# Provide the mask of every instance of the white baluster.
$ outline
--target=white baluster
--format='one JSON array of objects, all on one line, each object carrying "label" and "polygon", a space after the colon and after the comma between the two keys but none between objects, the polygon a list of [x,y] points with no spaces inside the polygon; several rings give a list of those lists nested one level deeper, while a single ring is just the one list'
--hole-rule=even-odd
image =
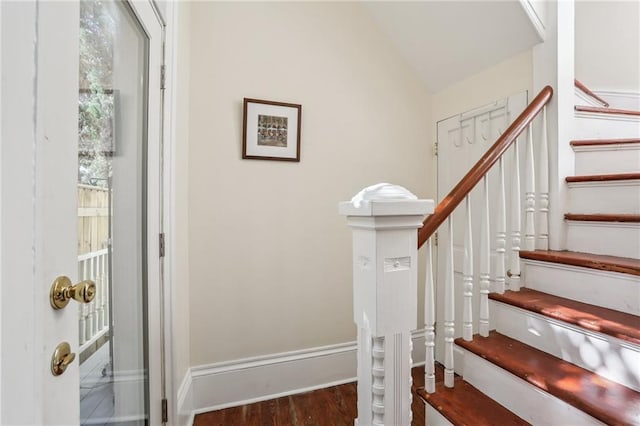
[{"label": "white baluster", "polygon": [[479,281],[480,289],[479,333],[481,336],[486,337],[489,335],[489,303],[488,298],[490,286],[490,258],[491,254],[490,247],[490,227],[489,204],[489,192],[488,177],[485,175],[483,179],[483,197],[482,206],[481,229],[481,235],[479,251],[480,251],[480,277]]},{"label": "white baluster", "polygon": [[472,223],[470,197],[468,194],[465,199],[466,207],[466,222],[464,238],[464,254],[463,277],[463,322],[462,327],[464,340],[471,341],[473,337],[472,309],[473,289],[473,254]]},{"label": "white baluster", "polygon": [[504,162],[502,157],[500,157],[498,171],[499,169],[498,203],[497,209],[498,208],[496,224],[496,275],[495,279],[496,281],[495,292],[502,294],[505,290],[505,274],[506,230],[506,213],[505,190],[504,167]]},{"label": "white baluster", "polygon": [[110,258],[111,254],[108,248],[104,256],[105,267],[104,268],[104,278],[103,295],[104,317],[104,327],[110,328],[110,311],[109,313],[110,295]]},{"label": "white baluster", "polygon": [[447,220],[448,233],[449,237],[447,252],[446,267],[445,275],[446,274],[444,294],[445,301],[444,304],[444,321],[445,361],[444,382],[446,387],[452,388],[454,385],[454,369],[453,346],[454,336],[455,314],[454,270],[452,217],[450,215]]},{"label": "white baluster", "polygon": [[538,236],[538,248],[542,250],[548,250],[549,241],[548,226],[549,202],[549,186],[548,143],[546,111],[546,105],[542,113],[542,135],[540,140],[539,175],[539,213]]},{"label": "white baluster", "polygon": [[529,123],[527,143],[527,149],[525,173],[525,195],[526,199],[525,214],[525,250],[535,250],[535,167],[532,125]]},{"label": "white baluster", "polygon": [[[94,303],[85,304],[87,310],[86,321],[86,340],[90,340],[95,334],[94,332],[95,326]],[[89,279],[93,280],[95,275],[95,257],[91,257],[88,261],[89,268],[88,273],[85,279]]]},{"label": "white baluster", "polygon": [[384,402],[385,388],[384,378],[385,374],[384,362],[385,352],[384,337],[372,337],[372,374],[373,378],[372,383],[372,414],[371,416],[373,425],[384,425],[384,418],[385,406]]},{"label": "white baluster", "polygon": [[99,254],[97,260],[98,269],[95,281],[96,285],[96,293],[95,297],[96,309],[96,320],[98,332],[102,330],[104,326],[104,313],[103,298],[104,276],[104,269],[103,254]]},{"label": "white baluster", "polygon": [[520,279],[520,264],[519,255],[521,240],[521,203],[520,180],[520,172],[519,151],[518,140],[516,139],[513,150],[514,151],[513,172],[511,192],[511,223],[512,231],[511,248],[512,252],[510,261],[509,282],[509,288],[514,291],[519,291],[521,286]]},{"label": "white baluster", "polygon": [[428,393],[435,393],[435,315],[434,283],[433,276],[432,239],[428,238],[425,249],[427,254],[425,290],[425,345],[426,349],[425,354],[426,361],[425,366],[425,388]]},{"label": "white baluster", "polygon": [[[78,322],[79,342],[80,346],[86,342],[86,333],[85,308],[85,304],[78,304]],[[86,279],[86,260],[80,260],[78,266],[78,276],[80,280]]]},{"label": "white baluster", "polygon": [[85,308],[84,304],[79,304],[78,307],[78,324],[79,342],[80,346],[86,342],[86,323],[84,313]]}]

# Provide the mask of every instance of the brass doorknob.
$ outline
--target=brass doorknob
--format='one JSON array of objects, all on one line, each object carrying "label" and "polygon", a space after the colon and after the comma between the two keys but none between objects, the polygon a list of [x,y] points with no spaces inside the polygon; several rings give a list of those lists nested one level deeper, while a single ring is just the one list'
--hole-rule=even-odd
[{"label": "brass doorknob", "polygon": [[94,282],[90,280],[86,280],[72,286],[71,280],[65,276],[61,276],[56,278],[51,287],[50,296],[50,302],[52,307],[57,310],[65,307],[71,299],[73,299],[81,303],[89,303],[94,299],[96,291],[96,287]]},{"label": "brass doorknob", "polygon": [[51,371],[54,376],[58,376],[62,374],[66,371],[67,366],[73,362],[76,356],[71,350],[69,343],[65,342],[61,342],[56,348],[52,357],[51,364]]}]

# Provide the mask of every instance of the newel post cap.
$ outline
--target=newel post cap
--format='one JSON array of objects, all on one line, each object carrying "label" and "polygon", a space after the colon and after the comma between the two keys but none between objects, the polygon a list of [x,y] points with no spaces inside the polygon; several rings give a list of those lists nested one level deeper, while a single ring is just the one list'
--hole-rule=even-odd
[{"label": "newel post cap", "polygon": [[434,209],[434,201],[430,200],[418,199],[415,195],[405,188],[401,186],[387,183],[380,183],[365,188],[359,192],[349,201],[339,203],[339,214],[347,216],[407,216],[424,215],[432,213]]}]

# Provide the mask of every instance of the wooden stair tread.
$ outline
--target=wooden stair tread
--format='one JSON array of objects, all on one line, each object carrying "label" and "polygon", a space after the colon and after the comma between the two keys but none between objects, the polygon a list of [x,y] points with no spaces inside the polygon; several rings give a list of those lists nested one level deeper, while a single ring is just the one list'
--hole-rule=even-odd
[{"label": "wooden stair tread", "polygon": [[417,393],[425,402],[429,404],[455,425],[489,426],[494,425],[530,425],[528,423],[468,383],[457,375],[454,380],[454,388],[448,388],[444,386],[443,375],[443,366],[436,364],[436,393],[430,394],[422,388],[417,389]]},{"label": "wooden stair tread", "polygon": [[575,110],[579,112],[584,112],[597,113],[619,115],[640,116],[640,111],[602,107],[583,106],[575,105]]},{"label": "wooden stair tread", "polygon": [[578,182],[585,182],[608,181],[631,180],[635,180],[640,179],[640,173],[620,173],[616,174],[605,174],[593,175],[571,176],[566,177],[565,181],[569,183]]},{"label": "wooden stair tread", "polygon": [[640,275],[640,260],[636,259],[586,253],[566,251],[540,250],[534,251],[519,251],[520,258],[556,263],[606,271],[624,273],[634,275]]},{"label": "wooden stair tread", "polygon": [[582,140],[574,140],[570,142],[570,145],[575,147],[580,146],[599,146],[610,145],[633,144],[640,144],[640,139],[630,138],[632,139],[604,139]]},{"label": "wooden stair tread", "polygon": [[576,79],[574,79],[574,83],[575,87],[576,87],[584,93],[594,99],[605,107],[609,107],[609,103],[593,92],[585,85],[583,83]]},{"label": "wooden stair tread", "polygon": [[455,340],[456,344],[487,360],[546,392],[581,410],[607,424],[637,425],[640,421],[640,393],[572,364],[493,331],[488,337],[474,336],[473,341],[467,342],[460,338]]},{"label": "wooden stair tread", "polygon": [[640,223],[640,215],[636,214],[576,214],[568,213],[564,215],[566,220],[579,221],[587,221],[610,222],[617,222],[636,223]]},{"label": "wooden stair tread", "polygon": [[585,329],[605,334],[636,344],[640,344],[640,317],[634,315],[549,294],[526,288],[519,291],[507,291],[503,294],[493,293],[489,295],[490,299],[511,305],[555,319],[579,326]]}]

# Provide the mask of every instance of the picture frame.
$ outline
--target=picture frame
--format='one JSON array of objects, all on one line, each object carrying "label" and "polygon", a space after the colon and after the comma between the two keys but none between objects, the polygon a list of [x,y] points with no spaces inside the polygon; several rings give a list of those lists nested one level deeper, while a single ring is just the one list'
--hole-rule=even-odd
[{"label": "picture frame", "polygon": [[244,98],[243,107],[243,146],[242,159],[254,159],[299,162],[300,158],[301,113],[302,107],[298,104],[271,101],[248,98]]}]

